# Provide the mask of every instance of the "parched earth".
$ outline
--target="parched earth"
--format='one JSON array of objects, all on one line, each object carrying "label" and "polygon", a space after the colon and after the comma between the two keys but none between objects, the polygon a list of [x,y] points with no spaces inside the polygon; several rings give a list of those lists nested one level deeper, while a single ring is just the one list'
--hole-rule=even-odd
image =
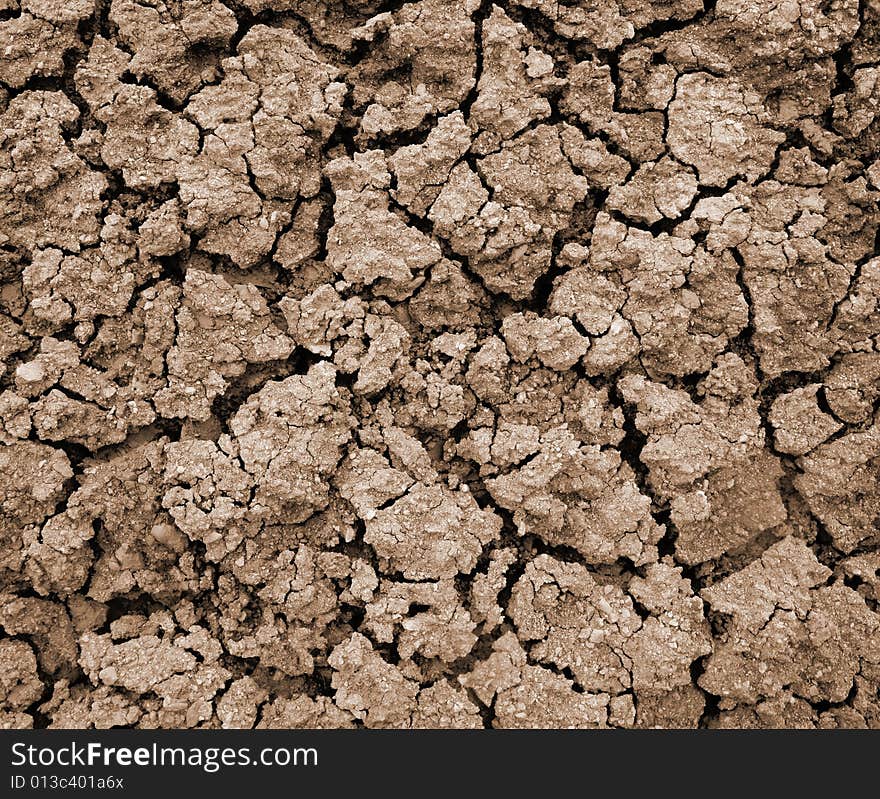
[{"label": "parched earth", "polygon": [[590,0],[417,0],[0,0],[0,728],[880,727],[880,6],[867,0]]}]

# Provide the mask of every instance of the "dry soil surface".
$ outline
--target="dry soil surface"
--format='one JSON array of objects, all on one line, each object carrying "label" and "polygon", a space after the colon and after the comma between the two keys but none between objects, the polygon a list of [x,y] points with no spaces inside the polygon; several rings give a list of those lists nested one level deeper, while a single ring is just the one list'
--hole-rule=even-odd
[{"label": "dry soil surface", "polygon": [[0,727],[352,727],[880,727],[880,249],[880,7],[870,0],[495,0],[348,0],[0,0]]}]

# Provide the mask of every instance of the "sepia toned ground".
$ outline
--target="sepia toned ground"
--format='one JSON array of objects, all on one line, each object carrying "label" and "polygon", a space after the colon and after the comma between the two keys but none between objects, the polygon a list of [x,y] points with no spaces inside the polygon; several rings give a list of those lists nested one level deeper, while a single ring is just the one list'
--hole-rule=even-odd
[{"label": "sepia toned ground", "polygon": [[395,0],[0,0],[0,728],[501,727],[880,727],[880,249],[880,8],[866,0],[766,4],[757,0]]}]

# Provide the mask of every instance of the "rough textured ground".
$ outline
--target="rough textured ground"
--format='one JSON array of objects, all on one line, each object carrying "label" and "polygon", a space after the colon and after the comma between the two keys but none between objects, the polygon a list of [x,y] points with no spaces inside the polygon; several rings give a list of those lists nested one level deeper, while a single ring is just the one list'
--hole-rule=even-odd
[{"label": "rough textured ground", "polygon": [[283,0],[0,0],[0,725],[8,727],[880,727],[880,311],[880,7],[867,0],[590,0],[422,0],[415,2]]}]

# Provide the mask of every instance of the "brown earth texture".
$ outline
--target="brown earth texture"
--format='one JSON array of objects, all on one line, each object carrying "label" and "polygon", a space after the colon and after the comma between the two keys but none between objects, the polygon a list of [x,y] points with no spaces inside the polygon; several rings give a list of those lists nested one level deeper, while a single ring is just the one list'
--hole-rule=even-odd
[{"label": "brown earth texture", "polygon": [[0,0],[0,728],[880,727],[880,6],[873,0],[416,0]]}]

